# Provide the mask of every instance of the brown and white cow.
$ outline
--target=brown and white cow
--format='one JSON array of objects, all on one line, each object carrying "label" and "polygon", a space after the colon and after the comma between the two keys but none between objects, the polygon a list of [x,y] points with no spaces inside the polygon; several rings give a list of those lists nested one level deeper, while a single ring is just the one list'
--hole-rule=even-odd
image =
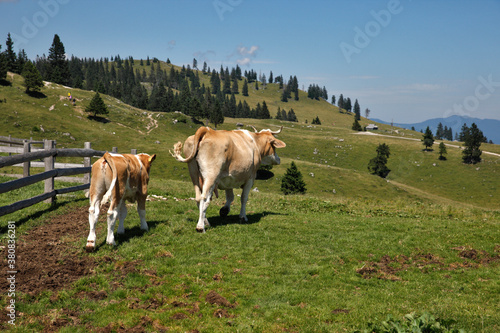
[{"label": "brown and white cow", "polygon": [[147,194],[147,187],[149,180],[149,174],[151,165],[157,155],[139,154],[135,155],[127,154],[115,154],[106,152],[103,156],[92,165],[92,172],[89,196],[90,201],[89,216],[90,232],[87,240],[86,251],[92,251],[95,247],[96,238],[95,229],[95,225],[98,220],[100,206],[110,200],[110,204],[107,214],[107,224],[108,226],[106,243],[115,245],[114,234],[115,223],[117,218],[119,219],[119,226],[117,231],[120,235],[124,233],[124,220],[127,214],[126,201],[134,202],[137,201],[137,209],[140,219],[142,230],[149,230],[145,218],[145,205]]},{"label": "brown and white cow", "polygon": [[266,165],[280,165],[280,159],[276,153],[276,148],[282,148],[286,146],[284,142],[277,139],[273,135],[280,133],[282,128],[278,131],[264,130],[252,132],[245,130],[226,131],[222,130],[213,130],[207,127],[200,127],[194,135],[185,140],[183,152],[186,158],[181,156],[182,142],[175,143],[172,156],[181,162],[187,162],[190,174],[196,193],[196,199],[199,209],[199,218],[196,230],[204,233],[205,227],[210,225],[206,217],[206,211],[213,193],[219,189],[226,191],[226,203],[220,210],[219,214],[223,217],[228,215],[234,197],[233,188],[242,187],[241,206],[239,218],[244,221],[248,221],[246,214],[246,203],[257,172],[261,164]]}]

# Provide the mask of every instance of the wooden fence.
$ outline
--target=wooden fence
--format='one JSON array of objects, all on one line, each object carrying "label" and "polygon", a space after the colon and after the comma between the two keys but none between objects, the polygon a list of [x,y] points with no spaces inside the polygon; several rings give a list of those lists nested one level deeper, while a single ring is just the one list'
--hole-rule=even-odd
[{"label": "wooden fence", "polygon": [[[0,168],[8,166],[19,165],[23,166],[23,178],[10,181],[0,184],[0,194],[24,187],[38,182],[44,180],[45,182],[44,193],[40,195],[5,206],[0,207],[0,216],[8,214],[33,205],[42,201],[52,203],[57,195],[67,193],[88,189],[90,185],[91,157],[100,157],[106,152],[91,149],[91,142],[86,142],[83,149],[55,149],[55,141],[51,140],[37,141],[13,139],[8,140],[4,137],[0,137],[0,142],[5,145],[0,147],[0,152],[9,153],[9,154],[22,152],[21,154],[6,156],[0,156]],[[58,177],[78,175],[84,173],[84,178],[78,178],[83,184],[67,188],[59,189],[54,189],[54,179]],[[35,175],[30,175],[30,171],[31,161],[43,159],[45,171]],[[84,164],[55,163],[56,157],[84,157]],[[35,149],[31,151],[32,145],[43,144],[43,149]],[[117,152],[116,147],[113,147],[112,152]],[[136,149],[132,149],[133,154],[137,153]],[[24,147],[14,147],[21,145]]]}]

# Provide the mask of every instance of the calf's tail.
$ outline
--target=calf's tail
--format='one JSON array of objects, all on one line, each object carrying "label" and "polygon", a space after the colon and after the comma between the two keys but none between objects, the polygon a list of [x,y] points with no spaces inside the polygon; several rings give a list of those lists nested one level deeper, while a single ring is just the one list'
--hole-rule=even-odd
[{"label": "calf's tail", "polygon": [[[116,184],[117,179],[117,175],[116,166],[115,166],[112,158],[110,158],[111,156],[107,151],[103,156],[104,159],[109,166],[112,172],[112,180],[111,184],[109,188],[103,197],[101,204],[102,205],[108,201]],[[104,170],[105,166],[103,163],[103,168]]]}]

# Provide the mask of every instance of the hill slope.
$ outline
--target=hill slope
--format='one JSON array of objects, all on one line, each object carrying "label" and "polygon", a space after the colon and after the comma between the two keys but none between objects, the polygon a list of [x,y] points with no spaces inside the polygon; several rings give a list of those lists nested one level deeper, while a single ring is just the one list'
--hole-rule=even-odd
[{"label": "hill slope", "polygon": [[[452,129],[454,135],[461,132],[462,125],[466,124],[470,127],[472,123],[475,123],[485,136],[494,143],[500,143],[500,133],[497,128],[500,128],[500,121],[493,119],[482,119],[456,115],[446,118],[435,118],[417,123],[402,124],[398,123],[393,125],[407,129],[415,128],[418,131],[424,131],[428,126],[435,134],[439,123]],[[374,121],[385,124],[391,124],[379,119],[374,119]]]},{"label": "hill slope", "polygon": [[[350,129],[353,121],[353,115],[339,113],[338,109],[325,101],[310,100],[301,92],[300,100],[286,103],[279,102],[279,94],[273,84],[264,89],[251,92],[247,100],[266,101],[272,114],[271,106],[294,109],[300,122],[294,123],[275,120],[237,119],[226,118],[220,129],[234,129],[237,122],[262,128],[276,128],[281,125],[285,127],[279,137],[287,143],[287,148],[281,150],[282,165],[273,168],[274,177],[267,180],[258,180],[255,186],[268,192],[279,194],[281,178],[292,160],[296,162],[305,179],[309,195],[335,200],[368,200],[381,203],[408,199],[425,202],[464,203],[481,207],[497,208],[500,180],[495,174],[500,171],[498,156],[483,154],[484,162],[476,166],[463,165],[460,161],[460,152],[458,148],[448,147],[448,161],[438,161],[437,152],[423,152],[419,133],[405,130],[393,132],[389,125],[380,125],[379,135],[363,135]],[[156,179],[161,180],[167,179],[189,181],[186,165],[175,161],[168,152],[176,141],[182,141],[200,126],[180,113],[150,112],[131,107],[114,98],[103,95],[110,112],[105,123],[89,119],[83,111],[94,93],[49,83],[41,90],[45,97],[33,98],[24,93],[21,76],[12,75],[12,86],[0,87],[0,97],[6,99],[7,103],[1,103],[0,135],[11,135],[18,138],[56,139],[59,147],[82,147],[84,141],[91,141],[94,149],[107,150],[117,146],[119,152],[128,152],[132,147],[145,152],[159,154],[151,173],[153,186]],[[375,156],[375,149],[379,143],[387,143],[391,150],[388,167],[392,170],[386,180],[369,174],[367,168],[368,161]],[[304,122],[318,116],[324,125],[314,127]],[[69,105],[65,98],[69,90],[77,100],[76,106]],[[8,173],[13,170],[1,170]],[[491,148],[498,146],[484,145]]]}]

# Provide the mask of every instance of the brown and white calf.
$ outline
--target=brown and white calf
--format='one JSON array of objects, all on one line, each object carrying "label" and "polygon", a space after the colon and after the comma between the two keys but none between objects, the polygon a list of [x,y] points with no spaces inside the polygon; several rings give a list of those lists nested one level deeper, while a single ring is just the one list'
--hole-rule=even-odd
[{"label": "brown and white calf", "polygon": [[196,201],[199,207],[199,218],[196,230],[203,233],[206,226],[210,225],[206,217],[206,211],[213,193],[219,189],[226,191],[226,203],[219,211],[220,216],[227,216],[234,197],[233,189],[242,187],[241,208],[239,218],[244,221],[248,221],[246,214],[246,203],[258,169],[261,165],[280,164],[280,159],[276,152],[276,148],[282,148],[286,146],[284,142],[274,137],[274,135],[280,133],[282,128],[278,131],[264,130],[252,132],[245,130],[226,131],[222,130],[213,130],[207,127],[201,127],[196,131],[195,135],[188,137],[184,144],[183,152],[186,158],[181,156],[182,143],[178,142],[171,153],[176,160],[187,163],[196,194]]},{"label": "brown and white calf", "polygon": [[91,251],[95,248],[96,236],[95,231],[95,227],[100,211],[100,206],[110,200],[110,204],[107,214],[107,244],[115,245],[114,234],[114,230],[116,219],[120,219],[117,233],[124,234],[124,220],[127,214],[126,201],[134,202],[137,201],[137,209],[140,219],[141,225],[141,229],[148,230],[147,223],[145,217],[145,205],[147,194],[147,187],[149,180],[149,174],[151,165],[157,155],[139,154],[135,155],[127,154],[115,154],[106,152],[103,156],[92,165],[92,172],[89,196],[90,201],[89,216],[90,232],[87,239],[86,250]]}]

